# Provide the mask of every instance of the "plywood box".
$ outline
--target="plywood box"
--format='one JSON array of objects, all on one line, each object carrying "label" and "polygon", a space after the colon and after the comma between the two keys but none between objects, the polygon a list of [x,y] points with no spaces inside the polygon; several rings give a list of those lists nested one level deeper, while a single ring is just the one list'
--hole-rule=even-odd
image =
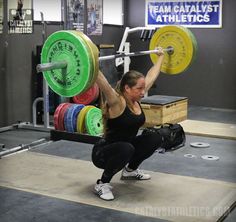
[{"label": "plywood box", "polygon": [[175,123],[180,122],[187,119],[187,107],[188,101],[187,97],[180,97],[168,96],[158,95],[154,95],[152,96],[146,97],[141,101],[141,105],[145,114],[146,118],[145,126],[153,126],[162,124],[167,123]]}]

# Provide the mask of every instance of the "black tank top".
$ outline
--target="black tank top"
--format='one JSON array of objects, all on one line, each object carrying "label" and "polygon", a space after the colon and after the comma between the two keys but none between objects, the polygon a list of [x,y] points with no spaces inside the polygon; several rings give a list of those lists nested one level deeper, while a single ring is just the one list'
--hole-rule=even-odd
[{"label": "black tank top", "polygon": [[145,116],[142,109],[141,108],[141,113],[140,115],[134,114],[126,105],[126,107],[122,114],[119,116],[115,118],[109,119],[107,121],[107,127],[105,136],[105,140],[110,143],[110,142],[114,142],[121,141],[129,142],[136,136],[139,129],[144,123],[145,121]]}]

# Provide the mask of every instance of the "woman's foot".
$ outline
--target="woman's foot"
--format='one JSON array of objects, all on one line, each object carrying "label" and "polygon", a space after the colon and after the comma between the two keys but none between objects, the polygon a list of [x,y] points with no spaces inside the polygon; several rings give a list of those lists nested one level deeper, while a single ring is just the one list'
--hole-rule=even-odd
[{"label": "woman's foot", "polygon": [[130,171],[125,167],[122,172],[121,179],[122,180],[147,180],[151,179],[151,176],[138,169]]},{"label": "woman's foot", "polygon": [[113,200],[114,198],[113,194],[111,190],[112,190],[112,185],[111,187],[110,183],[103,183],[99,180],[98,180],[94,188],[99,197],[104,200]]}]

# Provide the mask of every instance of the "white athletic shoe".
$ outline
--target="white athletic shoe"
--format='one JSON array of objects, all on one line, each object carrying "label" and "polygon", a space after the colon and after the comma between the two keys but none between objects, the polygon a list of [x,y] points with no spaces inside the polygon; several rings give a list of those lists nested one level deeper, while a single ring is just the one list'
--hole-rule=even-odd
[{"label": "white athletic shoe", "polygon": [[147,180],[151,179],[151,176],[138,169],[130,172],[125,169],[127,168],[124,168],[122,172],[121,179],[122,180]]},{"label": "white athletic shoe", "polygon": [[106,200],[113,200],[114,198],[112,191],[111,193],[112,187],[109,183],[97,183],[95,186],[95,190],[97,194],[98,194],[101,199]]}]

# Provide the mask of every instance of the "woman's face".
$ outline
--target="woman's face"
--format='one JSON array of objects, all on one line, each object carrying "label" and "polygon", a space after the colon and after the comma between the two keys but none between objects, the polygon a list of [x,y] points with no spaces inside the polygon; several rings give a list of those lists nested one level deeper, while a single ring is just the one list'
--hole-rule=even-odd
[{"label": "woman's face", "polygon": [[132,86],[134,87],[129,87],[127,84],[125,87],[125,91],[127,96],[133,101],[138,101],[142,98],[144,97],[145,91],[145,77],[144,79],[143,77],[138,79],[136,85]]}]

